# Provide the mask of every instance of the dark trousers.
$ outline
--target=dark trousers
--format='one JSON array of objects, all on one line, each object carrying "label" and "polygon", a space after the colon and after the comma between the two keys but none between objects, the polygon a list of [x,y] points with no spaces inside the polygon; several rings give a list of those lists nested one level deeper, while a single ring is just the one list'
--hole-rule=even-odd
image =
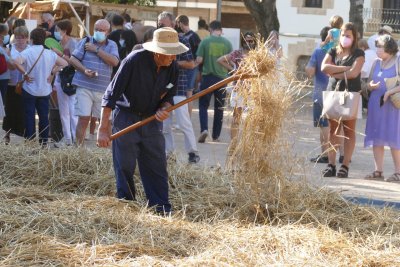
[{"label": "dark trousers", "polygon": [[38,97],[30,94],[24,90],[22,90],[22,96],[23,104],[25,119],[25,138],[32,139],[36,137],[35,120],[35,109],[37,113],[39,118],[39,142],[42,144],[46,144],[48,140],[49,130],[49,96],[44,96]]},{"label": "dark trousers", "polygon": [[3,79],[5,80],[0,80],[0,91],[3,103],[3,105],[5,105],[6,97],[5,98],[8,86],[8,81],[10,80],[6,79]]},{"label": "dark trousers", "polygon": [[[133,177],[137,161],[141,178],[146,196],[149,202],[150,207],[156,207],[157,211],[162,212],[162,211],[169,212],[171,208],[168,195],[168,179],[167,166],[164,137],[162,133],[162,123],[155,120],[148,124],[113,140],[112,147],[113,161],[116,178],[117,196],[122,199],[135,200],[135,189]],[[121,130],[143,119],[143,118],[129,112],[116,109],[114,116],[113,129],[113,133]]]},{"label": "dark trousers", "polygon": [[[214,116],[213,125],[212,138],[215,139],[219,138],[221,132],[223,120],[223,112],[224,104],[226,96],[226,92],[225,88],[221,88],[200,98],[199,101],[199,112],[201,132],[208,129],[208,109],[212,95],[214,93]],[[218,82],[219,82],[223,79],[213,75],[203,75],[201,81],[200,90],[204,90]]]}]

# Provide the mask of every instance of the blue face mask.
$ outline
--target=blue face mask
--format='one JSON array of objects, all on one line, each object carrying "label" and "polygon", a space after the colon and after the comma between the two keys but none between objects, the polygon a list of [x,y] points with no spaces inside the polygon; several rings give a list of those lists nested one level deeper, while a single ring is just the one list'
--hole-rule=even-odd
[{"label": "blue face mask", "polygon": [[54,34],[55,38],[59,41],[61,41],[62,37],[60,32],[54,32]]},{"label": "blue face mask", "polygon": [[3,44],[8,44],[10,40],[10,35],[6,34],[8,35],[3,36]]},{"label": "blue face mask", "polygon": [[120,39],[119,42],[121,47],[125,47],[125,40],[124,39]]},{"label": "blue face mask", "polygon": [[93,37],[97,42],[101,42],[105,41],[106,37],[105,33],[104,32],[96,31],[95,30]]}]

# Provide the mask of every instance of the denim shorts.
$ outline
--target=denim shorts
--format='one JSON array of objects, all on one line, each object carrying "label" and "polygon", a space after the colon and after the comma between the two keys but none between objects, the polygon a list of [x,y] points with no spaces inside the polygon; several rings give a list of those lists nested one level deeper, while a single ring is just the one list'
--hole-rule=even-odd
[{"label": "denim shorts", "polygon": [[329,126],[328,119],[321,117],[322,111],[322,105],[319,103],[314,102],[313,105],[313,117],[314,127],[327,127]]}]

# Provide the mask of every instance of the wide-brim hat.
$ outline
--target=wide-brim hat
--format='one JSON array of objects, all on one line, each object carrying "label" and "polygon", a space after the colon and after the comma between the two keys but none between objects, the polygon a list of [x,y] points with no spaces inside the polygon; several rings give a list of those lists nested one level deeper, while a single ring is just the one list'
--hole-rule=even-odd
[{"label": "wide-brim hat", "polygon": [[178,33],[172,28],[167,27],[163,27],[154,31],[153,36],[153,40],[150,42],[143,43],[143,48],[146,50],[157,53],[167,55],[176,55],[181,54],[188,51],[190,49],[181,43],[179,41]]},{"label": "wide-brim hat", "polygon": [[380,30],[380,31],[384,31],[390,34],[392,34],[393,30],[393,28],[387,25],[385,25],[381,27]]}]

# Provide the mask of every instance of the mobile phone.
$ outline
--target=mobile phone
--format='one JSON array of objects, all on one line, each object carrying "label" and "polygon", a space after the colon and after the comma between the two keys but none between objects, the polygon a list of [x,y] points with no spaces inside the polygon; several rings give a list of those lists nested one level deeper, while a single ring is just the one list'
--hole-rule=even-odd
[{"label": "mobile phone", "polygon": [[383,94],[380,98],[380,107],[382,107],[384,103],[384,96]]}]

